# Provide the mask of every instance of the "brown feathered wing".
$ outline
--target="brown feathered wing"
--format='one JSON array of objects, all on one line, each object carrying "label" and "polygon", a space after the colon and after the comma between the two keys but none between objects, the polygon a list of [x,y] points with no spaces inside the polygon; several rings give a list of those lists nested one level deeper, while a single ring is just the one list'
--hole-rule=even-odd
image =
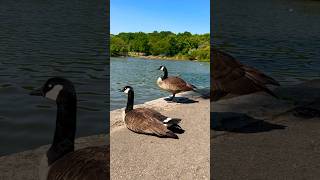
[{"label": "brown feathered wing", "polygon": [[171,131],[167,129],[167,128],[162,122],[163,120],[167,118],[167,117],[154,110],[146,108],[139,108],[131,110],[127,114],[126,112],[125,121],[127,128],[133,131],[138,133],[149,134],[155,135],[161,137],[165,137],[178,138],[178,136]]},{"label": "brown feathered wing", "polygon": [[194,86],[186,82],[182,79],[178,77],[173,76],[169,76],[169,77],[163,80],[163,82],[166,87],[166,89],[169,89],[173,91],[189,91],[193,90]]},{"label": "brown feathered wing", "polygon": [[110,155],[109,146],[102,146],[98,147],[90,147],[78,150],[73,152],[66,155],[62,158],[56,161],[50,168],[48,175],[48,180],[95,180],[109,179],[110,173],[109,169]]},{"label": "brown feathered wing", "polygon": [[239,95],[249,94],[254,92],[263,91],[271,95],[276,97],[276,95],[266,87],[267,84],[278,85],[280,84],[272,78],[264,74],[256,69],[242,64],[231,56],[221,51],[217,50],[213,50],[213,61],[211,65],[211,86],[212,100],[217,100],[222,97],[229,93]]}]

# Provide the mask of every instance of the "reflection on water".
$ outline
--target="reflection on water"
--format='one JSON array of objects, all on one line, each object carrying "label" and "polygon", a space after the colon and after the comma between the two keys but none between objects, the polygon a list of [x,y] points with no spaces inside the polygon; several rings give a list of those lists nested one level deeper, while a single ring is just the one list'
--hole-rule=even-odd
[{"label": "reflection on water", "polygon": [[106,79],[107,64],[105,31],[105,16],[103,12],[103,4],[92,1],[65,1],[60,3],[51,1],[42,2],[41,1],[10,1],[0,2],[0,20],[2,25],[0,35],[0,155],[21,151],[51,143],[54,131],[56,111],[55,103],[45,99],[27,95],[31,90],[42,85],[51,76],[63,76],[74,82],[78,95],[78,111],[77,136],[82,136],[107,132],[107,97],[106,90],[107,86]]},{"label": "reflection on water", "polygon": [[268,1],[258,0],[239,1],[227,0],[214,0],[214,16],[213,35],[214,37],[213,44],[229,52],[238,58],[242,62],[254,66],[279,80],[283,84],[295,84],[305,80],[319,78],[320,66],[320,42],[318,39],[320,36],[320,1],[298,0],[272,0]]},{"label": "reflection on water", "polygon": [[205,63],[188,61],[160,60],[149,60],[133,58],[111,58],[111,66],[110,70],[111,82],[110,93],[111,97],[111,110],[122,108],[126,105],[126,96],[122,93],[117,90],[127,85],[133,86],[135,93],[135,104],[139,104],[162,97],[170,95],[170,93],[160,90],[156,83],[157,78],[164,73],[161,71],[157,70],[161,65],[165,65],[167,67],[169,76],[181,76],[184,80],[193,84],[199,88],[209,88],[209,70],[210,68],[209,63]]}]

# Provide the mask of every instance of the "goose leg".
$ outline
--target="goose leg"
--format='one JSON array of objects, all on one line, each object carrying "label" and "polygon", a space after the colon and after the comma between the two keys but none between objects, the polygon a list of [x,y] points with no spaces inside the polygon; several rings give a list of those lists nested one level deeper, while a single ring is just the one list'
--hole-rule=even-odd
[{"label": "goose leg", "polygon": [[177,102],[175,98],[175,94],[173,94],[171,98],[171,101],[176,102]]}]

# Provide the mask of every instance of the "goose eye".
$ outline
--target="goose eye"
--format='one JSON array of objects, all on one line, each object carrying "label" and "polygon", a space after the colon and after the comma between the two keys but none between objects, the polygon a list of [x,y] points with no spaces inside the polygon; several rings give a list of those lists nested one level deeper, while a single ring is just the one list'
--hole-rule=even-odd
[{"label": "goose eye", "polygon": [[52,86],[52,84],[48,84],[48,87],[51,88]]}]

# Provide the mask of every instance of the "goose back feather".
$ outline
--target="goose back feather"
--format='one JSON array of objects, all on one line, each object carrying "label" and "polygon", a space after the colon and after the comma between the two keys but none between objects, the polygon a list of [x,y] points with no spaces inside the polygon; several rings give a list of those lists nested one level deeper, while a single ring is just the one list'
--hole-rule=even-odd
[{"label": "goose back feather", "polygon": [[186,82],[182,79],[178,77],[172,76],[171,76],[164,79],[158,80],[157,83],[159,87],[165,90],[173,93],[177,93],[185,91],[192,91],[194,87],[194,86]]},{"label": "goose back feather", "polygon": [[178,139],[178,136],[170,130],[167,127],[163,122],[167,117],[154,110],[146,108],[138,108],[130,111],[126,113],[125,118],[124,120],[127,127],[129,129],[135,132],[140,133],[154,135],[161,137],[169,137]]},{"label": "goose back feather", "polygon": [[95,180],[109,179],[109,162],[110,160],[109,153],[110,155],[109,148],[106,144],[105,146],[89,147],[77,150],[64,156],[64,157],[58,160],[53,164],[52,164],[48,173],[48,180]]}]

